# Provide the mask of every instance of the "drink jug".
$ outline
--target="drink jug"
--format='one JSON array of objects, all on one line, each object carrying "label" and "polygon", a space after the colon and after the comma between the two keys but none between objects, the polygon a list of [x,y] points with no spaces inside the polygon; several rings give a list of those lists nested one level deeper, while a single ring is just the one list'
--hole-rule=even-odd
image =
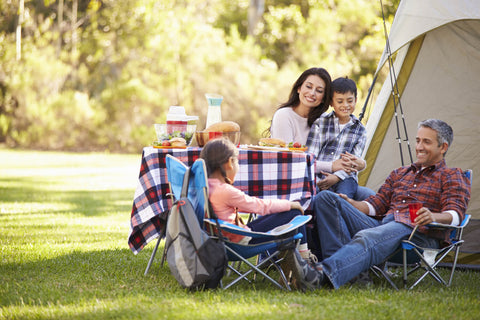
[{"label": "drink jug", "polygon": [[223,100],[223,96],[216,94],[212,94],[206,93],[205,96],[207,100],[208,104],[208,108],[206,124],[206,128],[215,123],[221,122],[222,121],[221,110],[221,103]]}]

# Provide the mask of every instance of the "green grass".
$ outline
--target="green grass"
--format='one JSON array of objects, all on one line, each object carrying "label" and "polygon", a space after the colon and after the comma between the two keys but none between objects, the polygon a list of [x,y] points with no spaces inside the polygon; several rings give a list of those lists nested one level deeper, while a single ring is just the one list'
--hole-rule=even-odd
[{"label": "green grass", "polygon": [[167,266],[160,267],[158,258],[147,277],[143,273],[154,245],[150,244],[136,256],[128,249],[129,218],[142,155],[82,154],[6,150],[0,148],[0,319],[281,319],[477,319],[480,312],[480,272],[462,271],[457,273],[452,288],[445,288],[428,282],[411,291],[394,291],[379,279],[370,287],[346,286],[337,291],[327,290],[306,293],[281,291],[263,282],[258,282],[254,288],[244,284],[226,291],[189,292],[182,289],[171,275]]}]

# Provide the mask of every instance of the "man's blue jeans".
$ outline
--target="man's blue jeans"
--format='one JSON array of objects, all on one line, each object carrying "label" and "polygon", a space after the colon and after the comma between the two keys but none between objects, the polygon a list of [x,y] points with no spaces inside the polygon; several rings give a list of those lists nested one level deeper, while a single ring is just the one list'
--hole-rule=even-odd
[{"label": "man's blue jeans", "polygon": [[[315,213],[321,246],[324,259],[321,263],[324,271],[334,288],[338,288],[362,272],[367,270],[372,266],[381,263],[398,248],[402,240],[408,238],[412,231],[411,227],[395,221],[392,213],[381,220],[373,219],[360,211],[331,191],[323,191],[316,195],[313,201],[313,209]],[[438,247],[438,241],[417,232],[412,240],[417,244]]]}]

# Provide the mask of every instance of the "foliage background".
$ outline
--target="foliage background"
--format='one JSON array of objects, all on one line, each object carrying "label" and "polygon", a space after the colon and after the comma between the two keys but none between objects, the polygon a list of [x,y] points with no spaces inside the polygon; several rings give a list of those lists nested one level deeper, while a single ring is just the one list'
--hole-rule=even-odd
[{"label": "foliage background", "polygon": [[[399,0],[372,1],[368,0],[168,0],[59,0],[0,0],[0,140],[6,147],[82,151],[102,150],[120,152],[138,152],[155,139],[153,124],[164,122],[169,105],[184,105],[188,113],[200,116],[198,128],[203,130],[207,108],[205,92],[215,92],[223,95],[222,114],[224,119],[238,122],[242,129],[242,143],[255,143],[268,126],[277,105],[286,100],[293,83],[303,70],[315,66],[325,67],[333,78],[347,75],[358,83],[359,91],[357,115],[361,108],[385,43],[381,3],[389,27]],[[257,19],[253,24],[251,14],[256,10]]]}]

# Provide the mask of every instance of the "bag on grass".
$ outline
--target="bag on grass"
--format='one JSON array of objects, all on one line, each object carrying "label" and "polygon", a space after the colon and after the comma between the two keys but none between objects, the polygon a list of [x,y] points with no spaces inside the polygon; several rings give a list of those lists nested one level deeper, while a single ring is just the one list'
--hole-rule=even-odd
[{"label": "bag on grass", "polygon": [[225,246],[222,239],[217,240],[210,237],[201,227],[199,223],[194,209],[190,201],[187,197],[188,185],[188,180],[190,169],[186,170],[182,190],[182,197],[173,204],[167,223],[166,234],[167,262],[172,273],[182,287],[192,289],[217,288],[226,270],[228,261]]}]

